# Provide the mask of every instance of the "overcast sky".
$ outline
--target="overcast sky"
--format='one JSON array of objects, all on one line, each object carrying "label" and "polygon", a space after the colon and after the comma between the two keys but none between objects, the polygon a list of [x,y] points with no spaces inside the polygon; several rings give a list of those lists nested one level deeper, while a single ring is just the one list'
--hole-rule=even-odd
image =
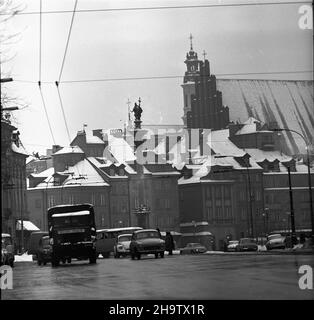
[{"label": "overcast sky", "polygon": [[[312,70],[312,52],[313,30],[301,30],[298,25],[300,3],[289,5],[241,6],[152,10],[131,10],[88,12],[76,12],[62,74],[61,81],[78,80],[117,79],[138,77],[183,76],[185,69],[184,59],[189,48],[189,33],[194,34],[193,45],[201,59],[203,50],[207,52],[206,58],[210,60],[212,74],[222,74],[283,71]],[[148,124],[181,124],[183,112],[182,77],[167,79],[130,80],[72,83],[60,83],[60,91],[71,138],[75,137],[77,131],[82,129],[84,122],[88,125],[87,130],[122,127],[127,118],[127,99],[133,103],[141,96],[143,109],[142,120]],[[30,106],[15,113],[22,141],[29,152],[37,150],[42,152],[53,144],[37,83],[39,79],[39,44],[40,14],[25,14],[17,16],[9,22],[6,28],[8,33],[19,33],[18,41],[11,46],[11,54],[16,56],[2,67],[4,71],[9,72],[15,81],[5,86],[10,94],[23,99]],[[42,90],[57,145],[69,144],[55,83],[59,77],[67,40],[72,13],[42,14],[42,47],[41,80],[49,83],[42,83]],[[237,1],[178,1],[174,0],[162,1],[103,1],[78,0],[77,10],[94,9],[214,4],[226,5]],[[272,79],[311,79],[312,73],[243,76],[239,78]],[[64,1],[42,0],[43,10],[73,10],[75,1]],[[29,1],[12,1],[26,7],[23,13],[39,11],[39,0]],[[254,2],[246,0],[241,3]],[[36,82],[20,82],[23,80]]]}]

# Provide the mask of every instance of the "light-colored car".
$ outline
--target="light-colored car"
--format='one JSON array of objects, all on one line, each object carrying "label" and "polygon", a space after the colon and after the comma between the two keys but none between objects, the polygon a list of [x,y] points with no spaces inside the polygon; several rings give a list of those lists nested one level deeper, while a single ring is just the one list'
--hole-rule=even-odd
[{"label": "light-colored car", "polygon": [[229,241],[229,243],[227,247],[227,251],[236,251],[236,247],[238,246],[239,242],[238,240],[231,240],[233,241]]},{"label": "light-colored car", "polygon": [[267,239],[266,246],[267,250],[278,249],[285,249],[286,246],[285,237],[280,234],[272,234],[267,237]]},{"label": "light-colored car", "polygon": [[130,244],[132,236],[132,234],[122,234],[117,237],[116,243],[114,246],[114,256],[115,258],[119,258],[121,256],[126,256],[130,254]]},{"label": "light-colored car", "polygon": [[206,247],[202,245],[199,243],[188,243],[186,246],[186,247],[180,249],[180,254],[192,254],[205,253],[207,251]]},{"label": "light-colored car", "polygon": [[258,245],[257,245],[255,240],[251,238],[241,238],[238,245],[236,247],[236,251],[240,252],[243,251],[257,251],[258,249]]}]

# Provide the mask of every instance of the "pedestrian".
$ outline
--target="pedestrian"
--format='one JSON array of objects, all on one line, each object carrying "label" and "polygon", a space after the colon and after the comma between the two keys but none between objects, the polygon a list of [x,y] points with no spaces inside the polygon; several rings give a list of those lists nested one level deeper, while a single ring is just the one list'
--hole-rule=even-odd
[{"label": "pedestrian", "polygon": [[156,229],[158,233],[160,238],[162,238],[161,233],[159,228],[157,227]]},{"label": "pedestrian", "polygon": [[168,231],[166,232],[165,243],[165,250],[169,252],[169,255],[172,255],[172,251],[174,250],[174,241],[172,236],[170,232]]}]

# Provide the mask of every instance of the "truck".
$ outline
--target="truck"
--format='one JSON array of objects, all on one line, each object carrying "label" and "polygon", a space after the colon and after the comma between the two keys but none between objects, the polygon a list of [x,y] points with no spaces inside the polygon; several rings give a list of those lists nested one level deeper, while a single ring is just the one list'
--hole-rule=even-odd
[{"label": "truck", "polygon": [[70,205],[60,205],[52,207],[48,209],[48,231],[50,244],[52,248],[51,257],[51,261],[52,267],[56,267],[61,263],[71,263],[73,258],[80,260],[88,260],[92,264],[96,263],[97,258],[96,251],[96,230],[93,204],[72,204]]}]

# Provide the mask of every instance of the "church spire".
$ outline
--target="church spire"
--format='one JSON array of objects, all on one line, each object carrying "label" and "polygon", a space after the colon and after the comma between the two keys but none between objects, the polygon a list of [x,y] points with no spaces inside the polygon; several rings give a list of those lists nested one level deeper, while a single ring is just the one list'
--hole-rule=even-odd
[{"label": "church spire", "polygon": [[193,37],[191,33],[190,34],[189,38],[190,40],[190,51],[193,51],[193,42],[192,44]]}]

